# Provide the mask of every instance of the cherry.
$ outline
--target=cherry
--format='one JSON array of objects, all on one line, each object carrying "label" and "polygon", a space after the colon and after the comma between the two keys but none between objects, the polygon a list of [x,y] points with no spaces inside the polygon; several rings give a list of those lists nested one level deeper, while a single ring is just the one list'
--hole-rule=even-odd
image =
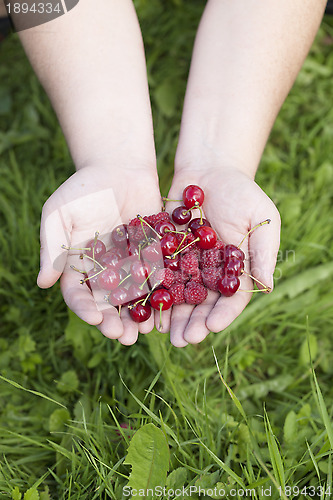
[{"label": "cherry", "polygon": [[164,267],[171,269],[173,271],[179,270],[180,266],[180,257],[178,253],[174,258],[168,259],[170,258],[164,258]]},{"label": "cherry", "polygon": [[244,261],[235,257],[231,257],[224,263],[223,270],[223,274],[227,276],[235,276],[237,277],[241,275],[244,269]]},{"label": "cherry", "polygon": [[82,281],[85,282],[90,290],[92,290],[92,288],[94,288],[98,287],[98,276],[100,275],[99,272],[103,269],[97,268],[98,269],[92,268],[87,272],[84,280]]},{"label": "cherry", "polygon": [[229,244],[224,247],[223,254],[223,260],[226,262],[232,258],[236,258],[240,260],[244,260],[245,259],[245,255],[243,251],[238,247],[234,245],[230,244]]},{"label": "cherry", "polygon": [[150,261],[148,262],[155,263],[161,261],[163,257],[162,255],[161,246],[160,242],[158,241],[152,240],[154,241],[142,250],[142,256],[145,261]]},{"label": "cherry", "polygon": [[163,256],[169,256],[171,255],[177,250],[178,246],[178,242],[177,238],[174,234],[168,233],[163,236],[160,242]]},{"label": "cherry", "polygon": [[212,228],[208,226],[201,226],[203,227],[199,227],[196,231],[196,237],[200,240],[198,241],[197,242],[197,246],[202,249],[209,249],[214,247],[216,243],[217,239],[217,237],[216,233],[213,228]]},{"label": "cherry", "polygon": [[179,206],[174,209],[172,213],[172,218],[175,223],[179,225],[183,225],[187,224],[190,220],[192,215],[190,211],[183,205],[184,206]]},{"label": "cherry", "polygon": [[121,248],[125,248],[128,244],[128,234],[127,225],[125,224],[121,224],[112,230],[111,235],[111,240],[113,244],[117,247]]},{"label": "cherry", "polygon": [[176,229],[173,223],[169,221],[158,221],[155,225],[155,229],[157,233],[161,236],[162,236],[170,231],[175,231]]},{"label": "cherry", "polygon": [[132,283],[128,289],[128,293],[130,300],[137,300],[147,295],[148,291],[148,285],[145,286],[144,289],[141,289],[138,284],[134,283]]},{"label": "cherry", "polygon": [[234,276],[222,276],[222,277],[218,282],[217,284],[219,292],[223,295],[227,297],[229,297],[235,294],[238,289],[240,285],[240,282],[238,277]]},{"label": "cherry", "polygon": [[113,268],[109,267],[102,271],[98,276],[98,281],[97,279],[98,284],[103,290],[107,290],[110,291],[116,289],[120,281],[120,277],[119,272],[118,272]]},{"label": "cherry", "polygon": [[150,273],[151,272],[151,268],[149,264],[148,263],[144,263],[138,260],[137,260],[132,263],[130,267],[130,271],[133,281],[136,283],[142,284],[146,279]]},{"label": "cherry", "polygon": [[100,264],[104,267],[108,267],[117,268],[121,266],[122,262],[121,262],[124,257],[123,253],[122,252],[119,248],[113,248],[107,252],[103,255],[99,259]]},{"label": "cherry", "polygon": [[206,226],[210,227],[212,225],[206,219],[202,218],[193,218],[188,225],[188,227],[191,231],[194,234],[199,227]]},{"label": "cherry", "polygon": [[108,297],[108,300],[110,304],[114,306],[118,306],[126,304],[130,300],[128,290],[124,287],[121,286],[111,291]]},{"label": "cherry", "polygon": [[183,194],[183,200],[184,204],[187,209],[190,209],[198,207],[202,205],[204,200],[204,193],[202,189],[198,186],[194,185],[189,185],[184,189]]},{"label": "cherry", "polygon": [[169,309],[173,304],[173,299],[171,293],[167,290],[162,288],[156,290],[151,294],[150,299],[150,303],[153,308],[160,311]]},{"label": "cherry", "polygon": [[129,256],[139,255],[139,248],[137,243],[133,241],[130,241],[127,246],[127,252]]},{"label": "cherry", "polygon": [[149,319],[151,315],[151,308],[149,304],[136,303],[129,306],[129,313],[133,321],[138,322],[138,323],[143,322]]},{"label": "cherry", "polygon": [[87,244],[86,247],[90,249],[85,251],[85,254],[92,258],[99,260],[99,257],[106,253],[106,248],[104,243],[100,240],[95,238],[94,240],[90,240]]}]

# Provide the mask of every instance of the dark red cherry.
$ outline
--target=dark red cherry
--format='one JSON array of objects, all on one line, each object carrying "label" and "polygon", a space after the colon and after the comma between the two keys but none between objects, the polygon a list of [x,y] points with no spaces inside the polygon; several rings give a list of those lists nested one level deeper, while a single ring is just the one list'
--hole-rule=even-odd
[{"label": "dark red cherry", "polygon": [[111,235],[111,240],[113,244],[117,247],[122,248],[126,248],[128,244],[128,234],[127,225],[125,224],[121,224],[112,230]]},{"label": "dark red cherry", "polygon": [[238,277],[234,276],[223,276],[218,282],[217,284],[219,292],[223,295],[227,297],[229,297],[235,294],[238,289],[240,285],[240,282]]},{"label": "dark red cherry", "polygon": [[150,303],[153,308],[157,310],[166,310],[170,308],[173,304],[173,299],[171,294],[168,290],[164,289],[158,289],[154,291],[150,297]]},{"label": "dark red cherry", "polygon": [[99,260],[99,257],[106,253],[106,248],[104,243],[100,240],[99,239],[95,240],[94,239],[89,241],[88,242],[85,246],[90,249],[85,251],[85,254],[92,258]]},{"label": "dark red cherry", "polygon": [[179,270],[180,266],[180,254],[177,254],[174,258],[170,259],[166,258],[164,258],[164,267],[171,269],[172,271],[176,271]]},{"label": "dark red cherry", "polygon": [[107,268],[98,275],[98,281],[97,281],[100,288],[110,291],[113,290],[118,286],[120,281],[120,277],[119,272],[115,270],[116,269],[109,267],[111,268]]},{"label": "dark red cherry", "polygon": [[184,189],[183,194],[183,201],[186,208],[189,209],[200,206],[203,204],[204,198],[204,193],[202,189],[198,186],[194,185],[189,185]]},{"label": "dark red cherry", "polygon": [[241,275],[244,269],[244,261],[239,259],[235,257],[232,257],[226,261],[223,266],[223,275],[229,276],[233,276],[237,277]]},{"label": "dark red cherry", "polygon": [[162,236],[170,231],[175,231],[176,229],[173,223],[169,221],[158,221],[155,225],[155,229],[157,233],[161,236]]},{"label": "dark red cherry", "polygon": [[[201,218],[193,218],[188,225],[188,227],[194,235],[195,233],[195,232],[199,227],[206,226],[210,227],[212,225],[207,220],[203,218],[201,221]],[[202,224],[201,222],[202,220]]]},{"label": "dark red cherry", "polygon": [[187,224],[190,220],[192,215],[190,211],[184,206],[178,206],[173,210],[172,214],[172,218],[175,223],[179,225],[183,225]]},{"label": "dark red cherry", "polygon": [[132,263],[130,267],[130,271],[132,278],[132,280],[136,283],[142,284],[146,279],[151,271],[151,267],[150,266],[146,261],[146,263],[139,261],[141,260],[137,260]]},{"label": "dark red cherry", "polygon": [[142,303],[137,303],[139,304],[134,304],[130,306],[129,307],[129,313],[133,321],[140,323],[145,321],[149,319],[151,315],[151,309],[150,305],[146,303],[144,306]]},{"label": "dark red cherry", "polygon": [[197,246],[202,249],[209,249],[214,247],[216,243],[217,239],[217,237],[216,233],[213,228],[212,228],[208,226],[201,226],[203,227],[199,227],[196,231],[196,237],[198,237],[199,241],[197,242]]},{"label": "dark red cherry", "polygon": [[161,245],[159,241],[154,241],[151,243],[146,247],[142,250],[142,257],[144,261],[148,261],[152,263],[156,263],[163,260],[162,259],[163,257],[161,249]]},{"label": "dark red cherry", "polygon": [[169,233],[164,235],[160,241],[161,247],[162,252],[163,256],[169,256],[171,255],[177,250],[178,246],[178,242],[177,238],[175,234]]},{"label": "dark red cherry", "polygon": [[108,300],[111,305],[116,306],[124,305],[129,302],[130,298],[129,297],[128,290],[124,287],[121,286],[110,292],[109,297],[108,295]]},{"label": "dark red cherry", "polygon": [[102,266],[116,268],[121,266],[122,262],[121,262],[124,257],[123,253],[122,253],[121,249],[117,248],[113,248],[107,252],[98,259]]},{"label": "dark red cherry", "polygon": [[236,258],[240,260],[244,260],[245,259],[245,255],[243,251],[235,245],[229,244],[224,247],[223,252],[223,260],[226,262],[232,258]]}]

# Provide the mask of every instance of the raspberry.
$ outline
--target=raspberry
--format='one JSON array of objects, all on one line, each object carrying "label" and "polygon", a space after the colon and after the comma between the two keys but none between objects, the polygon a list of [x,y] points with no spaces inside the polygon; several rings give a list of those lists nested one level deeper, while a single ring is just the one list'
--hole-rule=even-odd
[{"label": "raspberry", "polygon": [[221,240],[217,240],[217,241],[214,248],[217,248],[221,250],[223,249],[225,245]]},{"label": "raspberry", "polygon": [[184,293],[185,285],[182,283],[175,283],[169,288],[169,292],[170,292],[173,299],[174,306],[175,305],[179,305],[185,303]]},{"label": "raspberry", "polygon": [[221,266],[222,260],[222,256],[221,249],[214,247],[214,248],[206,250],[202,250],[201,255],[200,261],[200,265],[202,269],[204,268],[217,267]]},{"label": "raspberry", "polygon": [[196,274],[198,271],[199,267],[199,263],[196,255],[192,252],[189,252],[184,255],[181,256],[180,267],[181,270],[184,271],[189,274]]},{"label": "raspberry", "polygon": [[154,226],[157,222],[162,221],[171,221],[171,218],[169,213],[165,211],[163,212],[159,212],[158,214],[154,214],[149,216],[144,217],[144,218],[150,225]]},{"label": "raspberry", "polygon": [[197,273],[191,275],[191,280],[203,285],[204,284],[200,270],[198,270]]},{"label": "raspberry", "polygon": [[174,283],[181,284],[185,284],[190,278],[190,276],[186,273],[180,270],[174,272]]},{"label": "raspberry", "polygon": [[162,268],[164,269],[160,269],[153,274],[152,276],[152,280],[153,284],[158,283],[168,289],[169,289],[174,282],[175,280],[174,274],[171,270],[167,268]]},{"label": "raspberry", "polygon": [[206,288],[202,285],[192,280],[187,283],[185,288],[184,295],[186,303],[195,305],[198,304],[202,303],[206,298],[208,293]]},{"label": "raspberry", "polygon": [[203,269],[201,273],[204,285],[211,290],[216,291],[218,291],[218,282],[221,277],[221,268],[213,267],[209,267],[204,269]]}]

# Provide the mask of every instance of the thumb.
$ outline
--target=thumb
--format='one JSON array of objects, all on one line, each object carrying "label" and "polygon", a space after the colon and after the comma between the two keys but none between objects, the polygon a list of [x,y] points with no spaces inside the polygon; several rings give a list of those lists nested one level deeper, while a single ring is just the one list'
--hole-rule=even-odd
[{"label": "thumb", "polygon": [[48,202],[46,202],[43,208],[41,220],[40,239],[41,246],[40,255],[40,271],[37,278],[37,283],[40,288],[49,288],[59,279],[65,267],[68,251],[62,248],[63,244],[69,247],[70,243],[70,238],[69,233],[66,229],[65,218],[60,208],[50,210]]},{"label": "thumb", "polygon": [[[273,278],[273,274],[275,269],[277,256],[280,243],[280,217],[275,205],[269,217],[270,223],[262,226],[255,230],[249,237],[249,250],[251,266],[251,275],[264,285],[272,289],[274,285]],[[262,288],[262,287],[259,283],[257,287]]]}]

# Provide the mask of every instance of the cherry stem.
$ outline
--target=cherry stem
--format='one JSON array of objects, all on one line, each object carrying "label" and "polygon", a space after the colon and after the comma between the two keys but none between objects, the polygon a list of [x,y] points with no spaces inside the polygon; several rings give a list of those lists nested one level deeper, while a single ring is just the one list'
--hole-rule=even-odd
[{"label": "cherry stem", "polygon": [[106,268],[107,267],[103,268],[93,275],[81,280],[80,279],[80,284],[82,284],[94,278],[104,271]]},{"label": "cherry stem", "polygon": [[270,287],[266,287],[263,289],[257,289],[247,290],[239,289],[238,291],[250,293],[265,292],[271,291],[271,288]]},{"label": "cherry stem", "polygon": [[[265,290],[262,291],[266,291],[266,289],[270,291],[271,289],[271,288],[264,284],[259,280],[250,274],[243,270],[242,274],[244,274],[248,276],[253,279],[256,283],[260,284]],[[257,290],[260,291],[262,290]]]},{"label": "cherry stem", "polygon": [[[145,220],[142,216],[138,214],[137,217],[140,220],[141,224],[144,223],[157,235],[159,239],[162,239],[161,235],[159,235],[159,233]],[[148,238],[146,237],[146,238],[148,242]],[[145,233],[145,237],[146,235]]]},{"label": "cherry stem", "polygon": [[80,251],[87,250],[91,250],[91,247],[87,248],[80,248],[70,247],[63,244],[62,246],[61,244],[61,248],[69,251],[70,250],[75,250]]},{"label": "cherry stem", "polygon": [[130,272],[127,276],[120,281],[118,286],[119,286],[126,280],[130,277],[131,277],[131,276]]},{"label": "cherry stem", "polygon": [[[199,237],[197,238],[185,246],[186,247],[181,248],[177,247],[179,248],[170,256],[166,256],[166,258],[171,259],[173,259],[176,255],[184,250],[198,241],[200,241],[200,239]],[[180,245],[182,244],[181,242]]]},{"label": "cherry stem", "polygon": [[159,283],[155,283],[155,284],[150,291],[146,297],[144,298],[142,306],[143,305],[145,305],[147,301],[153,292],[156,287],[159,286]]},{"label": "cherry stem", "polygon": [[83,254],[83,257],[85,257],[94,262],[94,270],[96,270],[96,264],[98,264],[103,270],[105,269],[107,268],[105,268],[95,259],[91,257],[86,254]]},{"label": "cherry stem", "polygon": [[266,220],[261,222],[249,230],[243,238],[239,244],[237,248],[241,248],[240,247],[245,240],[247,236],[249,236],[254,230],[263,225],[268,224],[271,222],[271,219],[266,219]]},{"label": "cherry stem", "polygon": [[153,269],[141,285],[139,286],[140,290],[142,290],[144,285],[145,285],[145,284],[149,279],[152,274],[157,270]]},{"label": "cherry stem", "polygon": [[82,274],[86,274],[86,272],[77,268],[75,265],[70,265],[70,268],[77,272],[81,273]]},{"label": "cherry stem", "polygon": [[163,303],[160,303],[159,306],[160,306],[159,309],[159,330],[163,329],[162,328],[162,313]]},{"label": "cherry stem", "polygon": [[165,202],[171,201],[172,202],[181,202],[184,200],[180,200],[170,199],[166,197],[162,197],[162,201]]},{"label": "cherry stem", "polygon": [[119,307],[118,311],[119,317],[120,319],[121,314],[122,304],[121,304],[117,307]]},{"label": "cherry stem", "polygon": [[95,248],[97,243],[98,235],[99,237],[99,232],[95,232],[94,243],[93,242],[92,252],[92,256],[95,261]]},{"label": "cherry stem", "polygon": [[179,251],[181,246],[184,242],[187,236],[187,234],[182,233],[184,234],[182,239],[176,250],[177,253]]},{"label": "cherry stem", "polygon": [[203,225],[203,213],[201,208],[199,205],[200,217],[200,223],[198,224]]}]

